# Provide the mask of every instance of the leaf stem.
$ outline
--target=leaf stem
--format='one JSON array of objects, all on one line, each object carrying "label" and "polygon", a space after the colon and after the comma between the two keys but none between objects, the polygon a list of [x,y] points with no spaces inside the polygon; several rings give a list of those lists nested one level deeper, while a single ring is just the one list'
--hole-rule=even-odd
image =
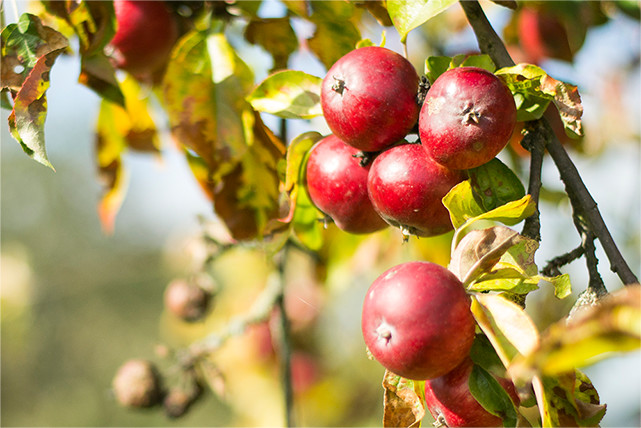
[{"label": "leaf stem", "polygon": [[[609,260],[612,271],[616,273],[625,285],[635,284],[639,282],[620,252],[613,239],[597,207],[596,203],[587,189],[576,167],[554,133],[551,134],[546,147],[554,162],[560,174],[568,195],[576,200],[576,210],[586,221],[586,227],[601,243]],[[481,51],[489,55],[499,68],[515,65],[502,41],[492,27],[477,0],[462,0],[459,1],[470,24],[475,33]],[[537,121],[549,129],[549,124],[544,117]]]}]

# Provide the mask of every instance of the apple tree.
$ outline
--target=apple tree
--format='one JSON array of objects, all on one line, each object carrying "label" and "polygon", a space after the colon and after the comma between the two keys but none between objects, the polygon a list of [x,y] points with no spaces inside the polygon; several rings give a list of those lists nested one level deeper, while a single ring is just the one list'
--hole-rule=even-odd
[{"label": "apple tree", "polygon": [[[420,0],[354,1],[64,1],[34,1],[34,12],[21,15],[2,29],[2,106],[10,111],[8,129],[28,157],[53,170],[46,148],[47,97],[51,71],[60,55],[77,55],[80,60],[79,82],[102,99],[95,129],[95,165],[103,187],[97,212],[106,233],[112,232],[127,189],[124,158],[133,151],[158,157],[165,150],[158,120],[165,122],[171,138],[212,207],[212,217],[204,221],[195,271],[166,285],[164,304],[169,314],[186,328],[218,313],[217,302],[231,285],[218,282],[211,270],[228,254],[242,247],[267,259],[264,287],[250,307],[243,307],[185,346],[160,346],[154,361],[125,355],[112,383],[114,397],[122,406],[162,408],[170,418],[181,417],[209,391],[224,396],[225,372],[216,359],[229,341],[264,327],[281,379],[286,425],[296,424],[297,365],[306,363],[292,342],[296,325],[308,310],[287,305],[293,279],[302,269],[321,289],[332,275],[355,273],[341,268],[350,263],[375,274],[361,306],[353,308],[362,325],[362,364],[374,359],[383,371],[383,425],[390,426],[490,426],[598,426],[607,409],[582,368],[611,355],[640,348],[640,282],[619,249],[569,153],[582,150],[583,106],[577,86],[552,76],[542,65],[550,58],[572,63],[589,32],[620,12],[639,20],[638,2],[555,2]],[[552,196],[568,201],[579,244],[569,252],[563,243],[541,241],[541,202]],[[527,302],[547,288],[558,299],[574,299],[565,317],[539,330]],[[472,51],[445,51],[446,38],[472,30],[478,47]],[[623,286],[610,293],[598,269],[597,244]],[[543,184],[543,162],[555,165],[565,190],[554,196]],[[562,268],[583,257],[589,282],[577,285]],[[539,268],[534,258],[542,245],[552,246],[560,255]],[[499,33],[486,16],[486,9],[501,10],[509,19]],[[256,46],[269,66],[248,58],[241,46]],[[315,63],[322,73],[310,73],[301,57]]]}]

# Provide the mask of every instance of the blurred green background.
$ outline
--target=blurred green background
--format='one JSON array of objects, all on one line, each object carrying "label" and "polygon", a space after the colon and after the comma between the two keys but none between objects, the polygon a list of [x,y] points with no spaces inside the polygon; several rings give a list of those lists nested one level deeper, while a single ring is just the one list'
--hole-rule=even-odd
[{"label": "blurred green background", "polygon": [[[162,117],[157,122],[163,133],[164,150],[161,159],[132,153],[125,160],[130,176],[128,192],[111,237],[102,233],[96,210],[101,193],[94,162],[93,131],[99,104],[98,97],[77,82],[79,65],[76,57],[60,57],[53,69],[46,129],[48,156],[56,168],[55,173],[29,159],[7,132],[7,110],[1,113],[1,321],[1,426],[281,426],[284,420],[276,367],[272,357],[261,354],[260,328],[228,343],[218,359],[227,377],[224,398],[210,392],[183,419],[169,420],[160,411],[135,412],[118,407],[110,391],[110,382],[118,366],[129,357],[156,358],[153,351],[158,343],[180,346],[219,326],[235,313],[248,306],[264,283],[268,263],[260,254],[239,250],[216,262],[215,273],[225,291],[208,321],[189,328],[170,319],[163,311],[162,297],[165,285],[173,278],[190,274],[199,255],[200,216],[213,221],[213,213],[182,158],[169,140]],[[304,257],[291,274],[293,288],[302,292],[303,311],[311,320],[293,335],[301,351],[302,385],[296,395],[296,412],[301,424],[309,426],[379,426],[382,414],[382,367],[366,358],[360,334],[360,303],[369,283],[393,263],[440,248],[443,242],[427,240],[409,247],[399,247],[400,236],[390,231],[363,240],[355,258],[334,265],[325,285],[312,284]],[[574,64],[551,61],[542,66],[557,78],[578,84],[585,104],[585,154],[572,154],[613,235],[635,272],[639,274],[640,167],[639,147],[640,121],[639,22],[618,14],[610,23],[591,31]],[[609,408],[602,426],[639,426],[641,355],[637,352],[604,361],[586,370]],[[547,202],[542,208],[542,246],[537,259],[538,265],[578,245],[567,202]],[[562,316],[569,304],[551,300],[550,293],[542,292],[528,304],[538,325],[544,326]],[[258,68],[257,79],[265,77],[267,67],[257,49],[237,42],[246,61]],[[567,266],[577,293],[588,283],[583,260]],[[303,51],[294,58],[292,67],[323,75],[322,67]],[[447,44],[453,54],[475,47],[471,33],[463,31]],[[563,190],[556,170],[549,161],[544,166],[544,185],[551,190]],[[307,129],[328,132],[322,120],[292,124],[290,138]],[[609,290],[620,288],[619,280],[610,272],[604,254],[600,252],[601,267]],[[506,11],[492,8],[490,18],[499,26],[506,21]],[[412,48],[411,58],[419,70],[426,52]],[[424,39],[418,32],[410,34],[409,46],[422,46]],[[387,46],[400,51],[392,31],[387,31]],[[380,37],[380,28],[370,27],[373,41]],[[454,13],[443,15],[443,20],[457,18]]]}]

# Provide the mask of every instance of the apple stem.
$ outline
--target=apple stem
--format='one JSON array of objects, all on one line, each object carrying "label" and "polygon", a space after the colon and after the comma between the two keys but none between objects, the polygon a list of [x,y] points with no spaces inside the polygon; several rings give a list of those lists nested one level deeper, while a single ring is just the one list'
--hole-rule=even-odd
[{"label": "apple stem", "polygon": [[437,428],[444,428],[448,427],[445,418],[443,414],[439,412],[433,423],[433,427],[434,426]]},{"label": "apple stem", "polygon": [[370,151],[359,151],[359,152],[352,155],[352,157],[360,159],[359,165],[362,167],[366,167],[368,164],[372,162],[378,152]]},{"label": "apple stem", "polygon": [[335,76],[332,76],[335,81],[331,88],[334,91],[341,95],[343,94],[345,87],[345,81]]}]

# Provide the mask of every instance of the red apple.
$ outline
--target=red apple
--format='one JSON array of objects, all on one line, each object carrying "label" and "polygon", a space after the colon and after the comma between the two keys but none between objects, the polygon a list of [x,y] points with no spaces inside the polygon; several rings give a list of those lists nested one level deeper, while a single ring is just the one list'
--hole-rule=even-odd
[{"label": "red apple", "polygon": [[421,142],[429,155],[437,162],[451,169],[463,170],[477,167],[490,161],[507,145],[516,123],[516,107],[512,94],[505,84],[495,75],[484,69],[473,67],[461,67],[448,70],[437,78],[428,93],[420,113],[419,122],[419,133]]},{"label": "red apple", "polygon": [[573,60],[573,53],[568,40],[568,34],[566,29],[560,19],[552,12],[530,7],[525,7],[520,10],[517,18],[519,39],[521,48],[529,59],[529,62],[538,63],[547,58],[552,58],[559,59],[570,62]]},{"label": "red apple", "polygon": [[442,266],[427,262],[415,261],[401,264],[389,269],[373,282],[366,294],[362,312],[362,333],[367,347],[378,362],[393,373],[409,379],[420,380],[436,378],[454,369],[469,353],[475,334],[475,321],[470,309],[470,300],[462,284],[455,275]]},{"label": "red apple", "polygon": [[113,52],[111,56],[116,68],[125,70],[136,76],[151,73],[162,67],[167,61],[172,48],[178,37],[178,28],[174,18],[163,1],[114,0],[114,8],[117,26],[116,32],[110,43]]},{"label": "red apple", "polygon": [[419,108],[416,99],[420,77],[410,62],[398,53],[381,47],[364,47],[352,51],[341,58],[330,68],[321,85],[321,106],[328,125],[334,134],[346,143],[362,151],[379,151],[404,138],[414,126],[418,118]]},{"label": "red apple", "polygon": [[367,176],[371,165],[361,166],[359,158],[353,156],[360,151],[347,145],[334,135],[330,135],[317,143],[312,149],[307,162],[306,171],[306,187],[311,200],[318,209],[332,218],[336,225],[342,230],[356,234],[370,233],[384,228],[388,225],[375,211],[369,199],[367,192]]},{"label": "red apple", "polygon": [[[503,426],[503,420],[497,416],[493,415],[483,408],[470,392],[468,384],[473,367],[473,361],[468,357],[452,371],[435,379],[427,380],[425,384],[425,398],[428,409],[435,419],[442,418],[448,427],[496,427]],[[504,378],[496,378],[510,396],[517,407],[520,401],[513,382]]]},{"label": "red apple", "polygon": [[453,229],[449,214],[441,199],[457,184],[465,178],[460,171],[451,170],[438,164],[430,158],[420,144],[404,144],[390,148],[379,154],[372,164],[368,177],[368,192],[374,208],[386,222],[401,229],[405,235],[435,236]]}]

